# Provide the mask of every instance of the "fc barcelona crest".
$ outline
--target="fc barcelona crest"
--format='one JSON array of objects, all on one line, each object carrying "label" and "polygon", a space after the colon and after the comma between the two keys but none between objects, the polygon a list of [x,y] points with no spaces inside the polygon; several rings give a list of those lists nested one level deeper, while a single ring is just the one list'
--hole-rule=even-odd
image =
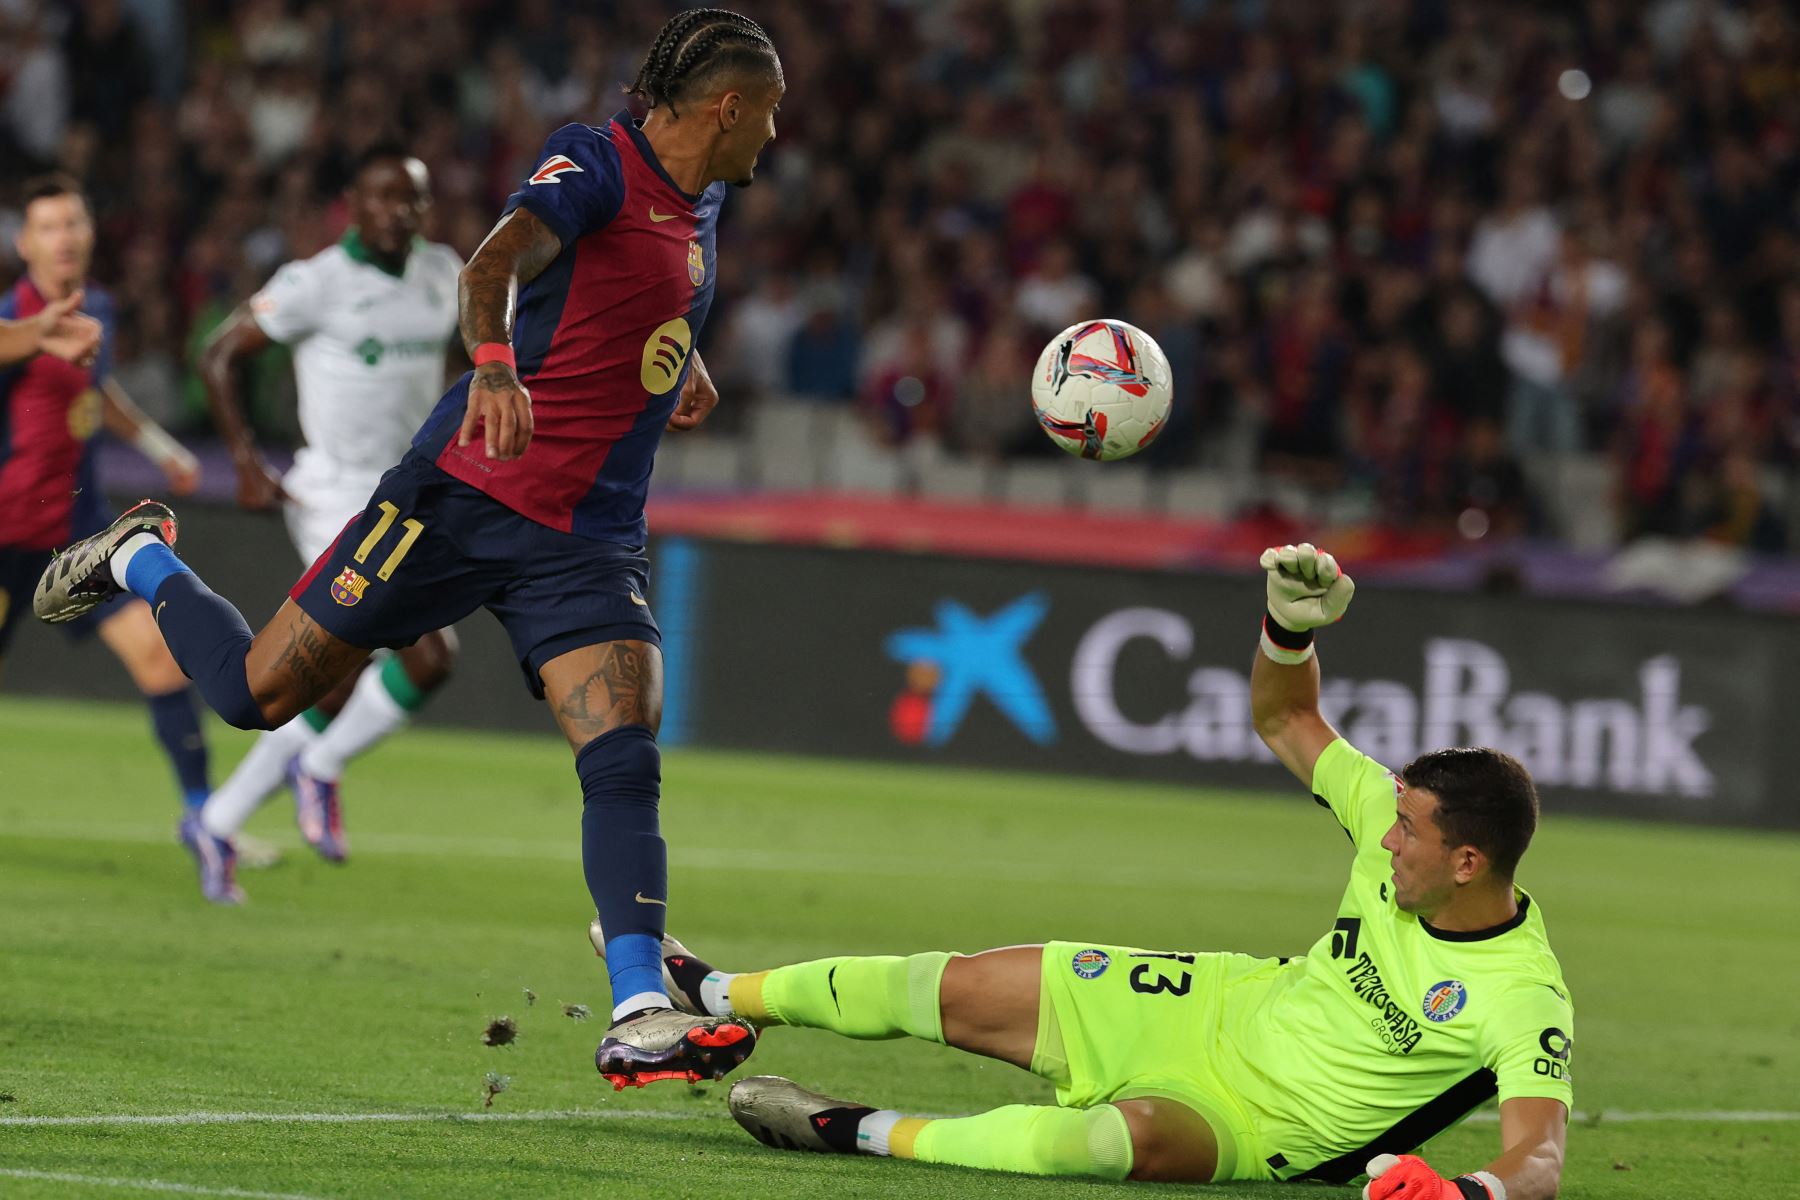
[{"label": "fc barcelona crest", "polygon": [[368,580],[350,567],[346,567],[332,582],[329,589],[332,600],[345,607],[353,606],[360,602],[368,585]]},{"label": "fc barcelona crest", "polygon": [[697,241],[691,241],[688,256],[688,273],[692,284],[696,287],[701,286],[705,278],[705,264],[701,244]]}]

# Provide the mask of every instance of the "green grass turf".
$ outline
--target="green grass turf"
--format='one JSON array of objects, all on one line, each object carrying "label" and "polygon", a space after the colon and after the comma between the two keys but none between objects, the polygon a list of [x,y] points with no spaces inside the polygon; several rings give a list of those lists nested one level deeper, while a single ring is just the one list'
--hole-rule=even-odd
[{"label": "green grass turf", "polygon": [[[0,710],[0,1117],[213,1112],[431,1114],[413,1123],[0,1126],[0,1169],[310,1196],[1082,1196],[1110,1194],[1109,1185],[980,1174],[918,1164],[777,1154],[754,1143],[725,1117],[722,1085],[605,1094],[590,1064],[608,996],[583,934],[590,908],[578,864],[578,794],[558,740],[423,730],[396,739],[353,767],[346,790],[354,863],[334,870],[296,846],[283,797],[251,825],[289,847],[284,865],[244,876],[253,902],[238,912],[201,904],[173,833],[172,789],[138,709],[7,698]],[[1329,926],[1348,862],[1342,832],[1305,798],[679,750],[665,758],[665,819],[673,870],[673,928],[728,970],[838,953],[977,948],[1058,937],[1180,948],[1296,953]],[[1800,907],[1800,838],[1556,818],[1551,815],[1522,875],[1542,906],[1578,1004],[1577,1103],[1583,1112],[1800,1109],[1800,978],[1792,922]],[[1587,1119],[1571,1130],[1566,1197],[1791,1196],[1800,1124]],[[1049,1099],[1049,1089],[1021,1071],[926,1044],[850,1042],[812,1031],[772,1030],[752,1064],[852,1098],[933,1114]],[[1440,1167],[1468,1170],[1491,1156],[1496,1127],[1469,1123],[1427,1150]],[[128,1195],[133,1189],[0,1174],[4,1196]],[[582,1110],[564,1120],[474,1121],[488,1071],[511,1077],[490,1113]],[[503,1050],[480,1044],[484,1023],[502,1013],[518,1019],[521,1038]],[[1320,1196],[1316,1186],[1210,1188],[1211,1196]],[[221,725],[212,734],[221,767],[249,743]],[[593,1021],[563,1016],[565,1002],[591,1006]]]}]

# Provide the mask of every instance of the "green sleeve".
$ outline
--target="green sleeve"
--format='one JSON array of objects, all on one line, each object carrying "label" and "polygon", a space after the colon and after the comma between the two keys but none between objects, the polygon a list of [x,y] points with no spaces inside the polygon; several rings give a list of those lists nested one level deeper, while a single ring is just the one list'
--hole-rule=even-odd
[{"label": "green sleeve", "polygon": [[1482,1062],[1496,1074],[1499,1102],[1522,1097],[1541,1097],[1560,1100],[1573,1111],[1571,1066],[1574,1027],[1571,1003],[1566,994],[1546,984],[1535,983],[1505,995],[1481,1033]]},{"label": "green sleeve", "polygon": [[1397,781],[1390,771],[1377,761],[1362,754],[1343,738],[1338,738],[1325,748],[1315,763],[1312,786],[1316,801],[1330,808],[1360,851],[1376,847],[1396,819]]}]

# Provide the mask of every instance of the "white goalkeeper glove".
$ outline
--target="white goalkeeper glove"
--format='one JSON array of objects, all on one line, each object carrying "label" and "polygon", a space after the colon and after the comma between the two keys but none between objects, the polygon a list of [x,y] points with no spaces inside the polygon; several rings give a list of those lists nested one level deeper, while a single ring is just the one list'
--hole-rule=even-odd
[{"label": "white goalkeeper glove", "polygon": [[1267,573],[1267,603],[1269,620],[1264,623],[1262,650],[1274,661],[1289,664],[1303,662],[1312,655],[1312,629],[1341,620],[1356,590],[1353,580],[1341,570],[1334,557],[1308,543],[1267,548],[1260,557],[1260,564]]}]

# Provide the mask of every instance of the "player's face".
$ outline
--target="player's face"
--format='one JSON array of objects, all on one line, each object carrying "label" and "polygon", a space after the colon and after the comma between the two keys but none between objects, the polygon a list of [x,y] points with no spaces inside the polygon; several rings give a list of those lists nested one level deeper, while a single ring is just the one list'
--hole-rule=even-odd
[{"label": "player's face", "polygon": [[431,203],[428,171],[419,159],[380,159],[367,165],[359,175],[351,191],[352,215],[367,246],[377,254],[390,258],[401,256],[418,234]]},{"label": "player's face", "polygon": [[1438,800],[1430,791],[1413,788],[1402,792],[1398,798],[1396,820],[1380,843],[1391,855],[1393,888],[1396,906],[1401,910],[1429,918],[1449,900],[1455,890],[1454,848],[1449,846],[1436,820]]},{"label": "player's face", "polygon": [[86,276],[91,260],[95,237],[92,220],[84,200],[72,194],[37,199],[28,204],[16,245],[21,260],[33,274],[63,284],[79,283]]},{"label": "player's face", "polygon": [[776,115],[785,92],[785,84],[778,72],[774,82],[755,86],[727,98],[724,107],[727,114],[735,113],[736,119],[725,131],[716,156],[716,176],[739,187],[746,187],[753,181],[756,161],[765,146],[776,137]]}]

